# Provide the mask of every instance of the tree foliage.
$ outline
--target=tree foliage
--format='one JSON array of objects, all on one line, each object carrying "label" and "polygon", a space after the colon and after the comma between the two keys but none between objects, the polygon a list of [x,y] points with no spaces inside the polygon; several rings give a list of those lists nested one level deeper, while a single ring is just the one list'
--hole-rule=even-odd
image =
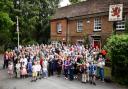
[{"label": "tree foliage", "polygon": [[128,49],[128,35],[114,35],[110,37],[107,42],[106,47],[107,50],[111,59],[112,63],[112,75],[115,80],[116,78],[116,81],[122,84],[124,84],[128,85],[128,80],[127,82],[128,78],[128,53],[127,55]]},{"label": "tree foliage", "polygon": [[[16,16],[18,16],[19,20],[19,26],[20,40],[20,44],[24,44],[25,45],[33,42],[34,43],[38,42],[39,43],[45,43],[49,40],[50,36],[50,24],[49,19],[50,21],[51,17],[54,13],[56,8],[57,8],[60,1],[61,0],[0,0],[0,32],[0,41],[4,41],[5,43],[9,43],[9,44],[17,46],[17,40],[16,23]],[[9,41],[11,42],[8,42]]]}]

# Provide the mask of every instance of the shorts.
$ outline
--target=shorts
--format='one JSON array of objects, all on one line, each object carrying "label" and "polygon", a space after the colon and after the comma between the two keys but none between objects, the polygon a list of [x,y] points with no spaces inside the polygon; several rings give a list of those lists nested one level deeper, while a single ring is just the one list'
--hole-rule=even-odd
[{"label": "shorts", "polygon": [[32,75],[33,77],[37,77],[37,72],[33,72]]}]

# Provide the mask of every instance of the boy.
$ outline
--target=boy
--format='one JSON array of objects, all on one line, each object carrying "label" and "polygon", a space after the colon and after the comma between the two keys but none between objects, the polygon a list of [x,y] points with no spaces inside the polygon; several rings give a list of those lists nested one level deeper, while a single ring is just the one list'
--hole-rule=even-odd
[{"label": "boy", "polygon": [[90,84],[96,85],[95,81],[96,77],[96,66],[92,61],[89,66],[89,75],[90,79],[89,77],[90,81]]}]

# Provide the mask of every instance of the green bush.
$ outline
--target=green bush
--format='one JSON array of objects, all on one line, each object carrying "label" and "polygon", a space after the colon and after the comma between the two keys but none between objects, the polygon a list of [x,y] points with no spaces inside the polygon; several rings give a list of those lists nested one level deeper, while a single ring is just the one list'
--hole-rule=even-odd
[{"label": "green bush", "polygon": [[128,85],[128,35],[114,35],[110,37],[107,41],[107,43],[105,47],[107,50],[111,60],[112,64],[112,76],[118,83]]}]

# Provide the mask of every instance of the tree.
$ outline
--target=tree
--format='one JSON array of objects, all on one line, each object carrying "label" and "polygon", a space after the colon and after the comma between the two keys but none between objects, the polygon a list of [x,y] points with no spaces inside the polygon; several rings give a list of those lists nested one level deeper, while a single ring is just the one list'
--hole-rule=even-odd
[{"label": "tree", "polygon": [[57,8],[59,3],[61,0],[41,0],[41,4],[39,18],[39,23],[37,27],[38,27],[37,31],[36,34],[37,32],[37,37],[35,38],[37,38],[39,43],[43,43],[41,42],[46,43],[47,43],[47,42],[50,37],[50,22],[49,22],[51,18],[51,17],[54,13],[56,9]]},{"label": "tree", "polygon": [[[0,0],[0,40],[3,44],[4,46],[6,42],[7,43],[10,43],[6,45],[14,45],[17,46],[17,40],[16,23],[16,16],[20,17],[19,18],[19,24],[20,40],[20,44],[26,45],[27,44],[39,42],[37,43],[47,43],[50,37],[50,22],[51,17],[54,13],[59,4],[59,2],[62,0]],[[9,46],[5,46],[7,47]]]},{"label": "tree", "polygon": [[14,14],[15,13],[19,16],[20,28],[20,40],[21,42],[19,43],[25,44],[29,43],[29,41],[33,42],[34,41],[38,41],[36,42],[41,43],[45,42],[46,43],[50,37],[50,25],[49,21],[55,10],[58,6],[58,4],[60,0],[22,0],[21,2],[20,0],[19,6],[16,5],[14,10]]},{"label": "tree", "polygon": [[[9,42],[10,43],[11,42],[11,38],[10,29],[14,24],[14,23],[11,19],[7,13],[1,12],[0,13],[0,40],[1,44],[0,42],[0,48],[1,46],[5,47],[5,44],[7,47]],[[3,48],[2,47],[2,49],[3,49]]]}]

